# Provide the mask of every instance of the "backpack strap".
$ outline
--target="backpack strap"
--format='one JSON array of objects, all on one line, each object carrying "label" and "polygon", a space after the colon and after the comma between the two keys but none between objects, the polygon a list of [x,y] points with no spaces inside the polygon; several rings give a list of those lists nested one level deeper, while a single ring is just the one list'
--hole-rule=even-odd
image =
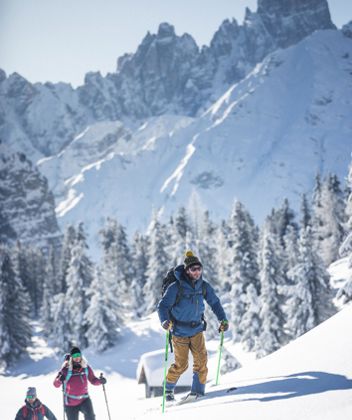
[{"label": "backpack strap", "polygon": [[[73,374],[72,371],[72,369],[71,368],[68,372],[64,382],[64,388],[65,404],[68,404],[68,398],[75,399],[80,399],[87,398],[90,396],[87,394],[85,394],[81,396],[74,396],[67,393],[66,389],[68,381],[70,380]],[[88,364],[84,369],[84,374],[86,375],[87,381],[89,375]]]},{"label": "backpack strap", "polygon": [[28,409],[26,405],[25,404],[22,408],[22,415],[25,419],[28,415]]}]

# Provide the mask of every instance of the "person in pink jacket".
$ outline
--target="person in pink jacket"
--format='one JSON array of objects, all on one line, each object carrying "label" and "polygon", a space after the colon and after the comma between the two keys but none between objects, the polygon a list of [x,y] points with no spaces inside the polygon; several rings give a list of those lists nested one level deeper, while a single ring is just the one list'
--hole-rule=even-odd
[{"label": "person in pink jacket", "polygon": [[84,416],[84,420],[95,420],[95,416],[92,403],[88,393],[88,381],[94,385],[99,385],[107,383],[104,377],[97,378],[78,347],[72,347],[70,354],[65,359],[65,361],[61,369],[58,373],[54,381],[54,386],[58,388],[63,386],[65,410],[67,416],[67,420],[78,420],[80,411]]}]

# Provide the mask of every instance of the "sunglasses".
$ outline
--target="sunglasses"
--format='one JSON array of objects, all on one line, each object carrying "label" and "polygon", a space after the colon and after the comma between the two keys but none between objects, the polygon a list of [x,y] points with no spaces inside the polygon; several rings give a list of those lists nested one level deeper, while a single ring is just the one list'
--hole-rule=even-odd
[{"label": "sunglasses", "polygon": [[32,400],[30,399],[35,399],[36,397],[31,395],[27,395],[26,398]]},{"label": "sunglasses", "polygon": [[198,271],[202,271],[202,267],[200,266],[193,266],[189,268],[189,269],[192,273]]},{"label": "sunglasses", "polygon": [[81,354],[79,353],[74,353],[73,355],[72,353],[72,358],[76,358],[81,357]]}]

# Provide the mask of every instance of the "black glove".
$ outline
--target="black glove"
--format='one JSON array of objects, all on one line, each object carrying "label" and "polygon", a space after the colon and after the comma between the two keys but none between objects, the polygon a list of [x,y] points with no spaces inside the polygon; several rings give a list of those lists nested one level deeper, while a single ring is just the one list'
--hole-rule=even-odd
[{"label": "black glove", "polygon": [[65,380],[65,375],[60,371],[57,376],[57,378],[62,384]]},{"label": "black glove", "polygon": [[107,381],[105,377],[101,376],[99,377],[101,378],[99,378],[102,385],[105,385]]},{"label": "black glove", "polygon": [[172,321],[168,320],[165,320],[162,324],[162,328],[166,329],[164,330],[169,330],[172,326]]},{"label": "black glove", "polygon": [[219,326],[219,330],[218,328],[219,333],[223,331],[224,331],[224,332],[228,330],[229,326],[229,324],[227,320],[222,320]]}]

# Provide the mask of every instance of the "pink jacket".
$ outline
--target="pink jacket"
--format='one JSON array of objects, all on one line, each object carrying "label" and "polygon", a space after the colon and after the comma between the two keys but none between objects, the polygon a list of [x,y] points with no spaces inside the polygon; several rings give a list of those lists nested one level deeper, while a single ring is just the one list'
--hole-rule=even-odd
[{"label": "pink jacket", "polygon": [[76,406],[80,404],[89,397],[88,392],[88,379],[91,384],[96,385],[101,385],[100,379],[95,376],[93,371],[88,364],[86,368],[74,369],[71,370],[67,367],[62,368],[62,369],[57,376],[54,381],[54,386],[58,388],[63,385],[59,378],[61,374],[64,376],[65,380],[63,384],[64,386],[65,400],[65,405],[72,406]]}]

